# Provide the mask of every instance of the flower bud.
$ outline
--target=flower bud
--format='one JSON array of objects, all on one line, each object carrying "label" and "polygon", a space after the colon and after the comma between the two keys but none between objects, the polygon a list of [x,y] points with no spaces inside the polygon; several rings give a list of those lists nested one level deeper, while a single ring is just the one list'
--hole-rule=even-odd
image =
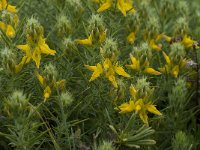
[{"label": "flower bud", "polygon": [[71,105],[71,104],[74,100],[72,94],[70,92],[66,91],[67,92],[62,92],[60,98],[61,101],[63,105],[63,107],[67,107],[67,106]]},{"label": "flower bud", "polygon": [[64,15],[61,15],[57,17],[57,23],[56,27],[57,29],[57,33],[59,37],[64,37],[69,36],[72,31],[72,27],[71,23],[68,18]]},{"label": "flower bud", "polygon": [[15,72],[15,67],[17,63],[17,59],[15,53],[11,50],[7,48],[4,48],[1,53],[2,62],[2,66],[4,70],[7,74],[14,74]]},{"label": "flower bud", "polygon": [[39,40],[42,36],[43,38],[44,31],[43,27],[41,25],[38,21],[38,20],[32,17],[33,18],[31,18],[27,21],[26,30],[25,28],[27,38],[27,42],[30,44],[35,45],[37,43],[38,43]]},{"label": "flower bud", "polygon": [[49,65],[45,65],[45,68],[42,74],[44,75],[47,82],[48,83],[56,82],[57,80],[58,74],[57,70],[55,66],[51,64],[47,64]]},{"label": "flower bud", "polygon": [[100,150],[113,150],[116,148],[113,147],[111,142],[103,141],[98,147],[97,149]]},{"label": "flower bud", "polygon": [[186,53],[184,47],[181,43],[173,43],[170,47],[171,49],[169,54],[171,59],[174,61],[175,61],[179,62],[180,60],[181,59],[185,57]]}]

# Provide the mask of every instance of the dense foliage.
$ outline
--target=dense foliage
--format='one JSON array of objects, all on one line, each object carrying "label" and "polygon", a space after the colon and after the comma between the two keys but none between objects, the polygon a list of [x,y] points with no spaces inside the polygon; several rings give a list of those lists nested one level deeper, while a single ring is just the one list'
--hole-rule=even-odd
[{"label": "dense foliage", "polygon": [[0,90],[0,149],[33,150],[38,149],[49,150],[53,149],[60,150],[127,150],[131,149],[154,150],[196,150],[200,149],[199,139],[200,135],[200,100],[199,85],[200,45],[198,41],[200,37],[200,0],[194,0],[103,0],[0,0]]}]

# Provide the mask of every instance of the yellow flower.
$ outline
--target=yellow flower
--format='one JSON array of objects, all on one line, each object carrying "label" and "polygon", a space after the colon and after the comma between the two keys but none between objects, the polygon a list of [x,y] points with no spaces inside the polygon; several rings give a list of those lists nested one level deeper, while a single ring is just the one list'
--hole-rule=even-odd
[{"label": "yellow flower", "polygon": [[37,44],[33,46],[28,43],[29,44],[21,45],[17,45],[17,48],[22,50],[25,54],[26,55],[22,58],[23,59],[21,60],[26,59],[25,64],[30,62],[30,60],[33,60],[35,63],[37,67],[38,68],[39,68],[41,59],[41,54],[54,55],[55,55],[56,51],[49,48],[49,47],[46,43],[44,38],[40,37],[38,43],[35,43]]},{"label": "yellow flower", "polygon": [[139,115],[141,120],[145,123],[148,123],[148,119],[147,112],[150,112],[156,115],[162,115],[157,109],[154,104],[153,106],[151,103],[152,102],[150,102],[146,104],[144,104],[143,99],[140,99],[135,102],[135,107],[139,109],[136,109],[136,111]]},{"label": "yellow flower", "polygon": [[101,43],[105,41],[107,33],[107,30],[104,31],[99,34],[99,43]]},{"label": "yellow flower", "polygon": [[152,39],[151,41],[150,39],[149,45],[151,48],[157,51],[161,51],[161,46],[157,44],[156,43],[154,39]]},{"label": "yellow flower", "polygon": [[[101,0],[96,2],[101,4],[100,5],[100,6],[97,11],[99,13],[104,11],[110,8],[111,6],[112,8],[112,0]],[[101,2],[100,3],[100,1],[101,1]]]},{"label": "yellow flower", "polygon": [[127,67],[137,71],[141,70],[140,69],[140,61],[135,58],[131,53],[130,56],[132,64],[130,65],[126,65]]},{"label": "yellow flower", "polygon": [[182,40],[182,44],[187,48],[193,47],[193,44],[197,42],[193,40],[192,41],[191,37],[190,37],[186,35],[185,34]]},{"label": "yellow flower", "polygon": [[168,55],[164,52],[163,51],[163,55],[167,64],[163,67],[158,69],[160,70],[160,71],[167,74],[171,74],[173,77],[177,78],[179,74],[180,70],[180,68],[186,67],[185,66],[187,61],[185,59],[181,60],[179,64],[178,65],[174,64]]},{"label": "yellow flower", "polygon": [[150,112],[156,115],[162,115],[157,109],[151,102],[149,102],[146,104],[145,104],[143,99],[140,99],[134,102],[133,100],[128,101],[130,102],[129,103],[125,103],[121,104],[118,108],[120,111],[120,113],[128,113],[134,111],[138,114],[139,114],[140,119],[145,123],[148,123],[148,118],[147,113]]},{"label": "yellow flower", "polygon": [[172,37],[165,35],[163,35],[163,37],[166,41],[170,43],[172,41]]},{"label": "yellow flower", "polygon": [[146,73],[154,75],[160,75],[161,73],[152,68],[145,68],[144,71]]},{"label": "yellow flower", "polygon": [[93,73],[89,81],[92,81],[99,77],[103,72],[103,68],[101,64],[99,63],[95,66],[93,66],[85,65],[86,68],[92,71],[93,71]]},{"label": "yellow flower", "polygon": [[25,56],[20,63],[16,65],[15,66],[15,73],[16,73],[20,72],[22,68],[26,61],[26,60]]},{"label": "yellow flower", "polygon": [[15,36],[15,32],[14,28],[10,25],[8,23],[8,25],[3,22],[0,21],[0,29],[4,31],[7,37],[12,38],[16,37]]},{"label": "yellow flower", "polygon": [[132,97],[135,97],[137,93],[137,91],[133,85],[131,84],[130,88],[129,86],[129,91]]},{"label": "yellow flower", "polygon": [[135,11],[132,5],[132,0],[118,0],[117,3],[117,8],[121,11],[124,16],[126,16],[127,12],[129,12],[129,11],[133,13],[135,12]]},{"label": "yellow flower", "polygon": [[56,88],[63,89],[65,84],[65,80],[60,80],[56,82],[54,81],[50,82],[52,83],[47,83],[46,79],[41,75],[37,72],[36,71],[36,76],[44,90],[43,92],[44,100],[45,101],[50,97],[53,89]]},{"label": "yellow flower", "polygon": [[[126,16],[127,12],[131,12],[134,13],[135,11],[132,5],[132,0],[117,0],[117,8],[121,11],[124,16]],[[114,7],[114,3],[113,0],[95,0],[93,1],[100,4],[100,6],[97,11],[99,13],[104,11],[112,7],[113,5]]]},{"label": "yellow flower", "polygon": [[131,32],[128,36],[127,39],[128,43],[133,44],[135,41],[135,37],[136,39],[135,34],[135,32]]},{"label": "yellow flower", "polygon": [[130,75],[124,71],[124,69],[116,63],[114,66],[109,58],[106,58],[103,63],[103,64],[98,63],[96,66],[92,66],[86,65],[85,66],[87,69],[93,71],[93,73],[89,81],[93,81],[94,80],[100,76],[104,74],[105,77],[112,83],[115,88],[117,88],[118,87],[117,82],[115,76],[115,74],[117,74],[124,77],[130,77]]},{"label": "yellow flower", "polygon": [[91,33],[87,39],[77,39],[74,41],[78,44],[91,46],[92,44],[92,35]]},{"label": "yellow flower", "polygon": [[134,101],[132,100],[130,100],[129,103],[124,103],[122,104],[117,108],[121,111],[118,113],[128,113],[134,111],[135,107]]},{"label": "yellow flower", "polygon": [[[130,56],[132,64],[131,65],[127,65],[125,66],[136,71],[140,71],[141,69],[140,63],[141,65],[140,60],[137,60],[131,53]],[[144,71],[143,69],[141,70],[145,73],[146,73],[154,75],[160,75],[161,73],[152,68],[148,67],[149,66],[149,62],[146,60],[143,64]]]},{"label": "yellow flower", "polygon": [[44,101],[45,101],[49,98],[51,94],[51,90],[49,86],[47,86],[44,91]]},{"label": "yellow flower", "polygon": [[7,2],[7,0],[0,0],[0,11],[5,10],[6,10],[11,13],[16,13],[17,12],[16,7],[16,6],[9,5]]}]

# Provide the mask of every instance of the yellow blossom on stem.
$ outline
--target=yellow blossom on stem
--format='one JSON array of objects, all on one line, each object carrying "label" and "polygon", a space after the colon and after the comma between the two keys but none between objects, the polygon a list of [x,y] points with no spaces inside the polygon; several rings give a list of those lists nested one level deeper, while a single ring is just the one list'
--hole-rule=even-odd
[{"label": "yellow blossom on stem", "polygon": [[45,103],[46,101],[51,95],[53,89],[56,88],[63,89],[65,85],[65,80],[53,81],[51,83],[47,83],[46,78],[41,75],[37,72],[36,71],[36,76],[37,78],[44,90],[43,93]]},{"label": "yellow blossom on stem", "polygon": [[100,6],[97,11],[99,13],[104,11],[110,8],[111,6],[112,8],[112,0],[104,0],[100,1],[100,0],[95,2],[100,3]]},{"label": "yellow blossom on stem", "polygon": [[51,94],[51,90],[49,86],[47,86],[44,91],[44,99],[45,103],[46,101],[50,96]]},{"label": "yellow blossom on stem", "polygon": [[99,63],[95,66],[84,65],[86,66],[85,67],[89,70],[93,71],[93,73],[89,81],[91,82],[92,81],[99,77],[99,76],[104,75],[112,84],[116,89],[118,87],[115,75],[117,74],[124,77],[130,77],[130,75],[124,71],[123,67],[119,66],[118,63],[114,64],[112,64],[111,60],[108,58],[106,58],[101,65],[101,63]]},{"label": "yellow blossom on stem", "polygon": [[131,84],[130,88],[129,86],[129,91],[132,97],[135,97],[137,93],[137,91],[133,85]]},{"label": "yellow blossom on stem", "polygon": [[[117,0],[117,7],[125,17],[127,13],[127,12],[131,12],[134,13],[135,11],[135,10],[132,5],[132,0]],[[105,11],[115,5],[114,1],[112,0],[95,0],[93,1],[100,4],[100,6],[97,11],[99,13]]]},{"label": "yellow blossom on stem", "polygon": [[131,32],[128,36],[127,39],[128,43],[133,44],[135,41],[136,36],[135,38],[136,34],[135,32]]},{"label": "yellow blossom on stem", "polygon": [[7,37],[12,38],[14,38],[16,33],[15,32],[14,28],[10,25],[9,24],[5,24],[5,23],[0,21],[0,29],[4,31]]},{"label": "yellow blossom on stem", "polygon": [[139,114],[140,119],[145,123],[147,124],[148,122],[148,118],[147,113],[149,112],[159,116],[162,115],[152,103],[153,102],[149,102],[145,104],[143,99],[139,99],[136,101],[130,100],[128,103],[124,103],[117,107],[119,108],[117,108],[120,112],[121,113],[128,113],[134,111],[138,114]]},{"label": "yellow blossom on stem", "polygon": [[128,65],[125,66],[136,71],[140,71],[141,70],[145,73],[155,75],[160,75],[161,73],[160,72],[155,70],[155,69],[148,67],[149,66],[149,62],[146,60],[143,64],[143,69],[141,66],[140,60],[139,60],[131,54],[130,55],[130,56],[132,64]]},{"label": "yellow blossom on stem", "polygon": [[126,16],[127,12],[130,12],[134,13],[135,11],[132,5],[132,0],[118,0],[117,3],[117,8],[121,11],[124,16]]},{"label": "yellow blossom on stem", "polygon": [[177,78],[180,72],[180,69],[186,66],[187,60],[185,59],[180,60],[180,63],[178,64],[173,63],[173,62],[168,55],[164,52],[163,51],[163,55],[167,64],[165,64],[165,66],[161,68],[159,68],[160,71],[167,74],[171,74],[173,77]]},{"label": "yellow blossom on stem", "polygon": [[33,60],[35,63],[37,68],[39,68],[41,59],[41,55],[43,54],[50,55],[55,55],[56,51],[49,48],[49,47],[46,43],[44,38],[43,37],[39,37],[39,41],[33,46],[28,43],[24,45],[17,45],[16,47],[21,50],[25,53],[25,56],[21,60],[26,59],[25,64],[30,62],[30,60]]},{"label": "yellow blossom on stem", "polygon": [[11,13],[16,13],[17,12],[16,7],[17,6],[9,5],[7,2],[7,0],[0,0],[0,11],[5,10],[6,10]]},{"label": "yellow blossom on stem", "polygon": [[155,70],[156,69],[150,68],[145,68],[144,71],[146,73],[154,75],[161,75],[161,73],[160,72]]},{"label": "yellow blossom on stem", "polygon": [[154,39],[152,39],[151,41],[150,39],[149,45],[151,48],[157,51],[161,51],[161,46],[157,44],[156,43]]},{"label": "yellow blossom on stem", "polygon": [[78,44],[91,46],[92,44],[92,35],[91,33],[87,39],[77,39],[74,41]]},{"label": "yellow blossom on stem", "polygon": [[130,56],[132,64],[128,65],[125,66],[129,68],[130,68],[134,70],[139,71],[140,69],[140,61],[135,58],[131,53]]},{"label": "yellow blossom on stem", "polygon": [[104,31],[99,34],[99,41],[97,42],[101,43],[105,41],[107,33],[107,30]]},{"label": "yellow blossom on stem", "polygon": [[191,37],[190,37],[186,35],[184,35],[182,40],[182,44],[187,48],[190,48],[194,46],[192,45],[196,43],[196,41],[192,40]]}]

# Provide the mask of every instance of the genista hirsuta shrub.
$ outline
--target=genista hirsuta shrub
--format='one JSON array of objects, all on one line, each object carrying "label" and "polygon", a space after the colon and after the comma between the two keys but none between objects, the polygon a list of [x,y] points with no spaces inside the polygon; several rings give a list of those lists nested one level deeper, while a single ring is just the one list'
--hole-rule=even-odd
[{"label": "genista hirsuta shrub", "polygon": [[60,150],[130,150],[134,149],[149,150],[196,150],[200,149],[199,137],[200,137],[200,46],[199,40],[200,36],[200,2],[196,0],[165,0],[161,1],[153,0],[17,0],[0,0],[0,102],[0,149],[32,150],[39,149],[49,150],[53,149]]}]

